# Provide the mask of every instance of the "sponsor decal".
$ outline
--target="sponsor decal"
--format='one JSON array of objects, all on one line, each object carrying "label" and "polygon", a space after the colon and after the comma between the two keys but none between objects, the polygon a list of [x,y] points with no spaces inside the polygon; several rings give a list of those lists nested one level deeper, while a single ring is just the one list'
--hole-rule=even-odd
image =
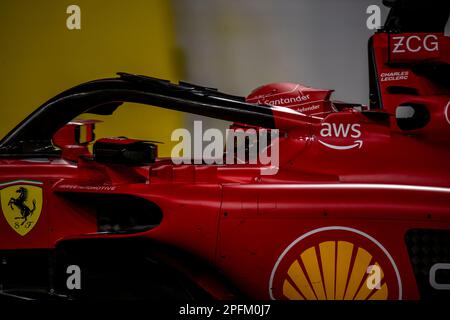
[{"label": "sponsor decal", "polygon": [[296,104],[300,104],[304,102],[306,102],[310,100],[310,96],[309,94],[301,95],[300,94],[294,97],[290,97],[274,99],[267,99],[263,100],[263,103],[274,106],[280,106]]},{"label": "sponsor decal", "polygon": [[305,106],[297,109],[297,111],[303,113],[316,110],[320,109],[320,105],[316,104],[316,105],[309,106]]},{"label": "sponsor decal", "polygon": [[0,191],[0,197],[2,212],[7,222],[13,230],[23,237],[32,230],[38,221],[42,210],[43,199],[42,186],[41,188],[42,182],[21,180],[19,180],[0,184],[0,187],[4,187]]},{"label": "sponsor decal", "polygon": [[394,72],[384,72],[380,74],[380,81],[382,82],[391,81],[408,80],[409,74],[409,72],[407,71],[398,71]]},{"label": "sponsor decal", "polygon": [[70,190],[85,191],[104,192],[113,191],[117,190],[115,186],[106,186],[100,185],[102,186],[94,185],[96,186],[83,185],[63,184],[58,186],[58,189]]},{"label": "sponsor decal", "polygon": [[416,53],[424,50],[428,52],[439,51],[439,43],[437,35],[429,34],[425,36],[418,35],[404,36],[392,36],[393,44],[392,53]]},{"label": "sponsor decal", "polygon": [[441,283],[437,281],[437,278],[436,273],[439,271],[449,271],[450,269],[450,264],[448,263],[436,263],[430,268],[429,275],[429,280],[431,287],[432,287],[437,290],[450,290],[450,283]]},{"label": "sponsor decal", "polygon": [[329,144],[319,140],[320,143],[325,146],[332,149],[339,150],[346,150],[356,148],[360,148],[362,147],[363,141],[361,140],[355,140],[355,143],[350,145],[341,146]]},{"label": "sponsor decal", "polygon": [[340,226],[331,226],[312,230],[296,239],[285,249],[276,262],[271,274],[269,285],[270,299],[307,300],[375,300],[402,299],[402,284],[398,269],[392,257],[382,244],[371,236],[357,229]]},{"label": "sponsor decal", "polygon": [[351,123],[347,124],[339,123],[322,123],[322,127],[320,131],[320,137],[325,138],[342,138],[350,142],[345,145],[336,145],[329,142],[325,142],[320,139],[318,141],[323,145],[329,148],[337,150],[347,150],[355,148],[362,148],[363,142],[362,140],[356,140],[361,137],[361,125],[357,123]]}]

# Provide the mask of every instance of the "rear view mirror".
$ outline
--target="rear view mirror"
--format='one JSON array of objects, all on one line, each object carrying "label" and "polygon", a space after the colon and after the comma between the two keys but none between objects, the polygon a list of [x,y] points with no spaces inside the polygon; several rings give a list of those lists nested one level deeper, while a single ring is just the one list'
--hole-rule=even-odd
[{"label": "rear view mirror", "polygon": [[62,149],[62,157],[69,160],[76,161],[80,155],[85,155],[89,154],[88,145],[95,140],[95,124],[101,121],[95,120],[75,120],[68,123],[54,134],[52,141],[58,147]]},{"label": "rear view mirror", "polygon": [[396,109],[395,114],[398,127],[402,130],[413,130],[420,129],[426,126],[430,120],[430,115],[428,110],[426,106],[422,104],[412,103],[398,105]]}]

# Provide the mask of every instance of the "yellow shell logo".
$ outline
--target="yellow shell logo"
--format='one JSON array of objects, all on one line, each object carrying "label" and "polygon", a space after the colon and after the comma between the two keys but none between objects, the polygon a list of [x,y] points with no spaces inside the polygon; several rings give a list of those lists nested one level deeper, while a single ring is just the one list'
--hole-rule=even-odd
[{"label": "yellow shell logo", "polygon": [[330,226],[312,230],[300,236],[287,246],[276,262],[272,271],[269,282],[269,295],[271,299],[308,300],[375,300],[402,299],[402,287],[400,275],[397,267],[391,255],[381,243],[368,234],[353,228],[341,226]]},{"label": "yellow shell logo", "polygon": [[14,182],[2,183],[0,186],[4,188],[0,190],[0,197],[3,214],[6,220],[13,230],[17,232],[19,235],[24,236],[34,228],[40,216],[42,208],[42,188],[37,185],[43,184],[39,182],[29,181],[12,181]]},{"label": "yellow shell logo", "polygon": [[[293,300],[381,300],[387,299],[388,295],[388,287],[386,283],[380,284],[380,288],[376,290],[370,288],[367,284],[369,274],[367,271],[371,264],[379,266],[377,262],[373,262],[373,257],[364,249],[360,247],[355,247],[352,243],[345,241],[327,241],[319,244],[319,249],[317,252],[315,247],[311,247],[303,252],[298,259],[291,264],[287,272],[286,278],[283,283],[283,293],[286,298]],[[352,262],[353,251],[356,251],[356,256]],[[381,268],[381,279],[382,281],[383,275]]]}]

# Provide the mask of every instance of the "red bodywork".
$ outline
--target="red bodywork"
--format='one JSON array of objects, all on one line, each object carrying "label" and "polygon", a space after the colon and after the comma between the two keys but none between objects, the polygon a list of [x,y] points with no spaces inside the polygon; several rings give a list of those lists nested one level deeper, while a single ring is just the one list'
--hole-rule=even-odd
[{"label": "red bodywork", "polygon": [[[174,165],[170,159],[158,159],[152,164],[141,167],[100,163],[88,158],[87,146],[67,146],[59,130],[55,143],[64,149],[61,157],[40,159],[11,157],[0,159],[0,182],[25,185],[41,183],[43,204],[39,220],[30,232],[22,237],[0,216],[0,250],[52,248],[67,240],[94,238],[148,238],[187,252],[219,273],[222,278],[217,278],[214,272],[194,272],[175,258],[172,264],[215,298],[223,299],[237,296],[223,284],[230,284],[244,296],[254,299],[282,299],[287,298],[310,299],[420,299],[421,295],[405,237],[410,230],[450,230],[450,110],[450,92],[427,78],[414,73],[408,63],[414,60],[450,63],[449,38],[439,34],[416,33],[400,34],[378,33],[373,36],[374,72],[378,81],[382,107],[364,111],[340,105],[338,113],[329,108],[327,113],[312,117],[296,112],[288,113],[272,109],[276,127],[285,133],[280,139],[280,162],[278,174],[271,176],[260,175],[260,167],[243,164],[227,165]],[[160,208],[163,217],[159,225],[144,232],[117,234],[99,232],[95,212],[89,205],[72,200],[70,194],[88,194],[129,195],[147,200]],[[396,109],[399,105],[425,105],[430,120],[423,127],[406,130],[399,128]],[[382,266],[382,286],[365,292],[364,286],[371,273],[365,269],[374,265]],[[398,47],[399,37],[414,37],[410,41],[411,48]],[[392,93],[392,86],[416,89]],[[396,47],[406,51],[399,54],[391,51]],[[398,62],[404,63],[403,67],[394,66]],[[415,55],[407,55],[412,48]]]}]

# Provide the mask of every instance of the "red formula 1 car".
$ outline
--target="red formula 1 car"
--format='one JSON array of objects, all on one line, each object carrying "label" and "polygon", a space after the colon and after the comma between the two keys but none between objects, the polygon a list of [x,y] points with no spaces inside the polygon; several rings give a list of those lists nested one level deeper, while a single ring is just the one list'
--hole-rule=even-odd
[{"label": "red formula 1 car", "polygon": [[[390,1],[391,11],[384,26],[369,41],[370,106],[355,105],[330,101],[331,91],[284,83],[260,87],[246,99],[222,93],[214,89],[122,73],[119,77],[88,82],[67,90],[48,101],[21,123],[0,142],[0,260],[0,295],[33,298],[45,297],[75,299],[106,298],[146,299],[230,299],[235,298],[312,300],[319,299],[448,299],[450,295],[450,87],[449,79],[450,41],[443,33],[450,7],[442,2],[431,7],[405,1]],[[174,164],[171,159],[158,158],[156,143],[119,137],[95,140],[95,120],[75,120],[82,113],[109,115],[124,102],[132,102],[198,114],[234,122],[233,127],[244,131],[261,128],[280,131],[275,140],[279,148],[279,160],[272,174],[263,174],[268,165],[247,163],[223,164],[200,162]]]}]

